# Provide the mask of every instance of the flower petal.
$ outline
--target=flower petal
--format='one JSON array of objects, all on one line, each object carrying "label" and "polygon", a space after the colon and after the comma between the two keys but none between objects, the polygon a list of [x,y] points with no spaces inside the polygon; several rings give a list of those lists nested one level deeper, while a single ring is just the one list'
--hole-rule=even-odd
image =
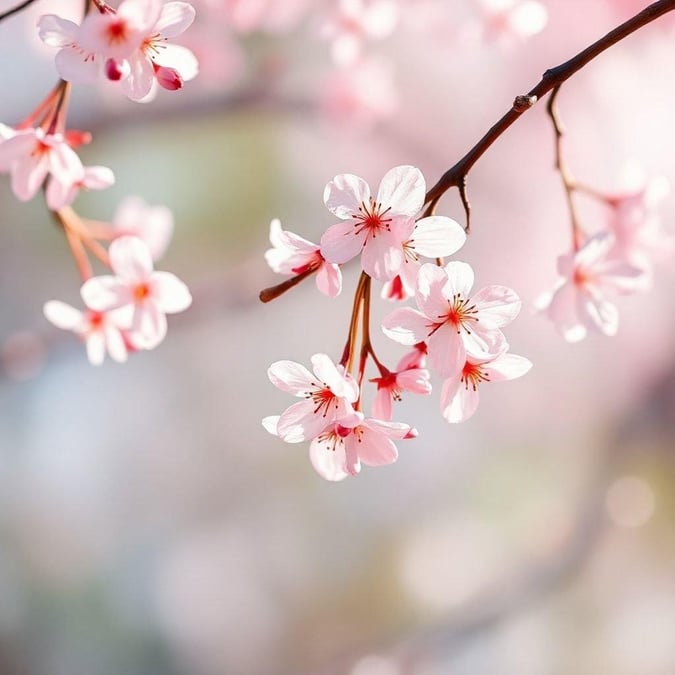
[{"label": "flower petal", "polygon": [[352,174],[340,174],[327,184],[324,193],[324,202],[327,208],[336,216],[341,219],[351,219],[353,215],[359,214],[363,204],[369,206],[371,193],[368,184],[361,178]]},{"label": "flower petal", "polygon": [[445,293],[449,296],[458,294],[465,298],[470,297],[470,292],[474,282],[474,275],[473,270],[469,264],[458,261],[451,261],[444,268],[448,276],[448,286]]},{"label": "flower petal", "polygon": [[346,221],[332,226],[328,228],[321,238],[321,253],[326,260],[331,263],[343,264],[359,255],[365,243],[368,231],[364,230],[357,234],[354,222],[350,221]]},{"label": "flower petal", "polygon": [[396,310],[383,319],[382,325],[382,329],[386,336],[398,343],[411,346],[428,339],[430,331],[429,320],[421,313],[411,308],[405,307]]},{"label": "flower petal", "polygon": [[146,302],[135,305],[131,330],[133,343],[140,348],[148,350],[153,349],[161,343],[165,337],[167,332],[167,324],[166,315],[152,302]]},{"label": "flower petal", "polygon": [[444,323],[428,339],[428,356],[430,365],[434,371],[443,377],[452,376],[461,371],[466,361],[466,352],[463,340],[454,326],[449,323]]},{"label": "flower petal", "polygon": [[129,287],[116,277],[109,275],[94,277],[86,281],[81,288],[81,296],[86,306],[94,311],[101,312],[119,308],[134,301]]},{"label": "flower petal", "polygon": [[199,63],[196,57],[192,51],[186,47],[174,44],[163,44],[160,52],[154,59],[155,63],[162,67],[174,69],[184,81],[189,81],[195,78],[199,72]]},{"label": "flower petal", "polygon": [[417,254],[431,258],[450,256],[457,252],[464,244],[466,240],[466,233],[459,223],[450,218],[441,216],[430,216],[417,221],[413,234],[412,245]]},{"label": "flower petal", "polygon": [[292,405],[283,412],[280,417],[278,422],[277,429],[279,437],[286,442],[291,443],[301,442],[310,440],[318,436],[333,420],[327,418],[320,414],[315,413],[314,403],[310,400],[303,400]]},{"label": "flower petal", "polygon": [[403,251],[398,241],[387,232],[382,232],[374,236],[366,237],[362,257],[362,267],[367,274],[376,279],[386,281],[394,277],[403,263]]},{"label": "flower petal", "polygon": [[172,38],[177,36],[184,32],[193,22],[196,14],[194,9],[190,4],[183,2],[167,2],[162,8],[158,19],[154,26],[154,32],[159,32],[162,37]]},{"label": "flower petal", "polygon": [[316,389],[319,384],[314,377],[305,367],[298,363],[288,360],[274,362],[268,369],[268,377],[273,384],[280,389],[295,396],[304,397]]},{"label": "flower petal", "polygon": [[520,377],[527,373],[532,368],[532,363],[524,357],[512,354],[503,354],[493,361],[485,363],[481,366],[481,370],[485,372],[491,382],[510,380]]},{"label": "flower petal", "polygon": [[329,297],[335,297],[340,294],[342,286],[342,275],[339,266],[335,264],[324,262],[318,269],[316,277],[316,284],[318,289],[325,295]]},{"label": "flower petal", "polygon": [[350,476],[345,470],[346,460],[346,456],[344,440],[340,438],[335,441],[334,445],[316,437],[311,443],[309,453],[312,465],[318,474],[323,478],[329,481],[340,481]]},{"label": "flower petal", "polygon": [[443,417],[450,423],[460,423],[470,418],[475,412],[479,403],[479,398],[478,389],[470,386],[460,380],[460,375],[449,379],[444,382],[441,398],[441,409]]},{"label": "flower petal", "polygon": [[116,239],[110,244],[109,253],[111,267],[115,274],[125,281],[136,283],[142,283],[148,281],[153,272],[153,263],[148,247],[141,238],[133,236],[124,236]]},{"label": "flower petal", "polygon": [[154,301],[162,312],[171,314],[181,312],[187,309],[192,304],[192,297],[187,285],[172,273],[159,271],[153,273],[150,279],[151,293]]},{"label": "flower petal", "polygon": [[97,366],[103,364],[105,357],[105,338],[102,331],[96,331],[89,334],[86,339],[86,349],[89,362],[93,365]]},{"label": "flower petal", "polygon": [[60,301],[50,301],[44,304],[43,312],[45,316],[53,325],[64,330],[71,330],[76,332],[80,332],[85,329],[86,323],[84,313],[68,304]]},{"label": "flower petal", "polygon": [[37,23],[39,37],[47,45],[53,47],[64,47],[71,44],[75,41],[79,26],[73,22],[52,14],[48,14],[40,17]]},{"label": "flower petal", "polygon": [[415,217],[423,205],[425,197],[426,187],[424,178],[420,170],[415,167],[405,165],[396,167],[387,172],[381,181],[378,192],[377,201],[384,208],[390,208],[389,214]]},{"label": "flower petal", "polygon": [[472,301],[479,314],[480,321],[486,328],[498,328],[506,325],[516,318],[522,306],[521,300],[513,290],[504,286],[493,285],[483,288],[473,296]]},{"label": "flower petal", "polygon": [[417,286],[415,296],[418,307],[432,322],[440,323],[444,321],[448,314],[449,307],[448,298],[444,290],[448,283],[448,278],[444,269],[428,262],[420,267],[417,277]]},{"label": "flower petal", "polygon": [[393,441],[376,428],[371,428],[365,424],[358,428],[359,434],[355,433],[350,434],[345,440],[346,451],[348,455],[350,450],[356,452],[360,460],[365,464],[369,466],[381,466],[393,463],[398,459],[398,451]]}]

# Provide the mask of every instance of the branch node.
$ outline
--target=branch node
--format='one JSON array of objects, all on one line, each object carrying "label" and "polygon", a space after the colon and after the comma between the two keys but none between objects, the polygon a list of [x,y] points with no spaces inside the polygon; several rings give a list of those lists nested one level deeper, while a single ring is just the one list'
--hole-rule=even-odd
[{"label": "branch node", "polygon": [[537,100],[537,96],[531,95],[520,95],[515,98],[513,104],[513,108],[515,112],[521,113],[525,112],[536,104]]}]

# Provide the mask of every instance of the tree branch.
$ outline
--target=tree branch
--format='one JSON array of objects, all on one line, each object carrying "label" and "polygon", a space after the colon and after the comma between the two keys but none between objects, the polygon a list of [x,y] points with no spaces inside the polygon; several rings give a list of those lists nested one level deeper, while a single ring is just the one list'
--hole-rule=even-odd
[{"label": "tree branch", "polygon": [[25,0],[15,7],[0,14],[0,22],[7,18],[8,18],[26,8],[36,0]]},{"label": "tree branch", "polygon": [[648,24],[675,9],[675,0],[658,0],[565,62],[546,71],[539,82],[526,95],[516,97],[512,106],[456,164],[446,171],[434,186],[429,189],[426,196],[427,209],[425,215],[431,214],[442,195],[453,187],[458,187],[467,218],[467,230],[469,225],[470,207],[466,193],[466,181],[469,171],[488,149],[525,111],[530,109],[539,99],[560,86],[595,58],[609,48]]}]

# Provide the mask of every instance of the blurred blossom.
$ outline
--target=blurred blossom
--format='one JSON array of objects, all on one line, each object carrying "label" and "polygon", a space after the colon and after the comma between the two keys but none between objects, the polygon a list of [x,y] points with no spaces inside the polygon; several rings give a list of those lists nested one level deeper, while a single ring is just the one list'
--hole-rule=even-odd
[{"label": "blurred blossom", "polygon": [[638,476],[625,476],[616,480],[609,488],[606,495],[606,510],[611,520],[620,527],[631,528],[639,527],[649,521],[655,511],[655,499],[653,491],[648,482]]},{"label": "blurred blossom", "polygon": [[393,660],[379,655],[374,654],[362,658],[355,664],[348,675],[401,675],[402,671]]}]

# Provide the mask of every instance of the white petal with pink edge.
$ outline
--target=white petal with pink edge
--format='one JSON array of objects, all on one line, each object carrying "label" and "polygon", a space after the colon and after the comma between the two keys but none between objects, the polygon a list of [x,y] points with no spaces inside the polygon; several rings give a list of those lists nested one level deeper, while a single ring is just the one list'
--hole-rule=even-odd
[{"label": "white petal with pink edge", "polygon": [[400,242],[387,232],[382,232],[375,236],[366,238],[361,261],[364,271],[373,278],[384,281],[391,280],[397,273],[403,263],[404,257]]},{"label": "white petal with pink edge", "polygon": [[327,184],[324,193],[324,202],[326,206],[333,214],[342,219],[350,219],[352,215],[359,214],[362,204],[369,206],[371,193],[368,184],[360,177],[350,174],[340,174]]},{"label": "white petal with pink edge", "polygon": [[392,215],[400,215],[414,217],[419,211],[424,203],[426,188],[425,180],[420,170],[415,167],[406,165],[396,167],[387,172],[381,181],[378,192],[377,201],[384,209],[389,208]]},{"label": "white petal with pink edge", "polygon": [[391,339],[401,344],[411,346],[427,340],[430,332],[429,319],[419,312],[411,308],[405,307],[396,310],[383,319],[382,326],[383,332]]},{"label": "white petal with pink edge", "polygon": [[153,59],[158,65],[176,70],[184,81],[189,81],[195,78],[199,72],[199,64],[197,58],[191,50],[181,45],[169,44],[163,44],[161,50]]},{"label": "white petal with pink edge", "polygon": [[450,378],[444,382],[441,397],[441,411],[444,418],[451,423],[460,423],[470,418],[475,412],[479,403],[479,391],[461,380],[461,374],[457,376]]},{"label": "white petal with pink edge", "polygon": [[447,316],[449,307],[448,300],[444,290],[448,282],[448,278],[444,269],[430,263],[421,266],[417,275],[417,284],[415,296],[418,307],[431,321],[441,323]]},{"label": "white petal with pink edge", "polygon": [[329,297],[335,297],[341,293],[342,285],[342,276],[341,271],[338,265],[331,263],[324,262],[317,271],[316,282],[317,288],[325,295]]},{"label": "white petal with pink edge", "polygon": [[349,473],[345,472],[346,458],[344,439],[336,439],[334,445],[330,445],[318,438],[315,438],[310,445],[309,454],[311,463],[316,472],[324,479],[333,482],[341,481],[348,477]]},{"label": "white petal with pink edge", "polygon": [[486,328],[498,328],[506,325],[515,319],[520,311],[522,303],[517,294],[509,287],[494,285],[482,289],[472,297],[472,302],[480,316],[480,321]]},{"label": "white petal with pink edge", "polygon": [[466,358],[466,350],[462,338],[455,327],[449,323],[444,323],[428,339],[428,357],[431,368],[442,377],[450,376],[460,372],[464,365]]},{"label": "white petal with pink edge", "polygon": [[494,382],[510,380],[523,376],[532,368],[532,363],[524,357],[512,354],[503,354],[493,361],[481,365],[481,370],[487,374],[490,382]]},{"label": "white petal with pink edge", "polygon": [[162,8],[158,19],[154,25],[154,31],[159,32],[162,37],[171,38],[175,37],[181,34],[193,23],[196,13],[194,8],[189,4],[185,2],[167,2]]},{"label": "white petal with pink edge", "polygon": [[304,397],[309,392],[316,389],[318,384],[315,378],[305,367],[298,363],[288,360],[274,362],[268,369],[268,376],[271,382],[278,388],[295,396]]},{"label": "white petal with pink edge", "polygon": [[413,246],[416,253],[425,257],[433,258],[453,255],[463,246],[466,240],[466,233],[459,223],[450,218],[442,216],[430,216],[417,221],[413,234]]},{"label": "white petal with pink edge", "polygon": [[64,47],[74,43],[79,29],[79,26],[73,22],[52,14],[48,14],[40,17],[37,23],[39,38],[47,45],[53,47]]},{"label": "white petal with pink edge", "polygon": [[333,420],[322,415],[314,413],[314,404],[312,400],[303,400],[290,406],[281,415],[278,422],[277,429],[279,437],[286,442],[291,443],[296,443],[309,440],[319,435]]},{"label": "white petal with pink edge", "polygon": [[345,444],[347,452],[353,451],[363,463],[369,466],[381,466],[390,464],[396,461],[398,457],[398,452],[396,446],[388,436],[380,430],[376,428],[372,428],[365,423],[345,439]]},{"label": "white petal with pink edge", "polygon": [[360,233],[356,233],[355,223],[351,221],[346,221],[334,225],[328,228],[321,238],[321,252],[324,258],[330,263],[343,264],[360,254],[367,237],[367,231],[363,228]]},{"label": "white petal with pink edge", "polygon": [[459,294],[464,298],[468,298],[474,283],[474,275],[473,270],[469,264],[459,261],[451,261],[444,268],[448,277],[448,285],[446,288],[446,297],[450,297],[455,294]]}]

